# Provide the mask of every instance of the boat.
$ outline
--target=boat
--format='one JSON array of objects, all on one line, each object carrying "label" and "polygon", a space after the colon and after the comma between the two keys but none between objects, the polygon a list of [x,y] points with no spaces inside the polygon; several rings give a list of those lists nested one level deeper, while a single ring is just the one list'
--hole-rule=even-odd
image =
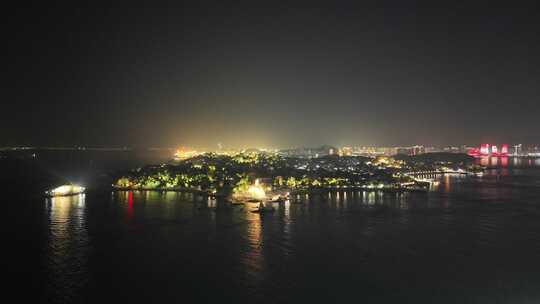
[{"label": "boat", "polygon": [[261,213],[259,214],[268,213],[272,213],[276,210],[273,208],[269,209],[263,208],[264,209],[258,208],[254,210],[251,210],[252,213]]},{"label": "boat", "polygon": [[86,188],[78,185],[63,185],[61,186],[60,186],[45,192],[46,195],[50,197],[68,196],[77,195],[85,193]]},{"label": "boat", "polygon": [[264,203],[261,202],[258,207],[258,208],[250,211],[253,213],[270,213],[275,211],[275,208],[272,206],[266,203],[262,204]]},{"label": "boat", "polygon": [[289,193],[285,193],[287,194],[283,194],[275,195],[271,198],[269,202],[274,203],[283,203],[290,199],[290,197]]}]

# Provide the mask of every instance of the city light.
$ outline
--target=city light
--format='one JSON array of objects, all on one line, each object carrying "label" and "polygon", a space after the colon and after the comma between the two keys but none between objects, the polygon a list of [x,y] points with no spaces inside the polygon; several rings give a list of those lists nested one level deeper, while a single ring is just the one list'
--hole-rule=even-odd
[{"label": "city light", "polygon": [[256,179],[254,184],[250,186],[249,187],[247,191],[248,195],[252,198],[255,199],[262,200],[266,198],[266,194],[263,188],[259,182],[259,179]]}]

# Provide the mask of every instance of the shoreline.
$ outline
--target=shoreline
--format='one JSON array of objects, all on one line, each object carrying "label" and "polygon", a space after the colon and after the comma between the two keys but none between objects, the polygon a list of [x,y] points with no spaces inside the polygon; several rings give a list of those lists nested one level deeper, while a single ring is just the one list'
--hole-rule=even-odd
[{"label": "shoreline", "polygon": [[[329,187],[313,189],[291,190],[290,195],[316,194],[326,192],[337,192],[358,191],[360,190],[368,192],[387,192],[392,193],[415,192],[420,192],[425,193],[429,192],[429,188],[403,188],[387,187],[381,188],[375,187],[353,186],[348,187]],[[205,196],[220,198],[229,198],[228,195],[217,193],[212,193],[203,190],[184,188],[140,188],[120,187],[112,187],[112,191],[143,191],[166,192],[181,192],[199,194]]]}]

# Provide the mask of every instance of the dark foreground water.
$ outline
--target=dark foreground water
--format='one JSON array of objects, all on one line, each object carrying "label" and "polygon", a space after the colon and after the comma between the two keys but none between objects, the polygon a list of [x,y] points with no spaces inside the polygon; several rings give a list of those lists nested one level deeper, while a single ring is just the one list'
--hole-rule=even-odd
[{"label": "dark foreground water", "polygon": [[231,210],[214,209],[216,202],[181,193],[135,192],[99,193],[63,198],[16,201],[5,198],[4,203],[10,206],[3,216],[10,228],[4,252],[11,253],[6,261],[9,280],[16,289],[19,302],[32,298],[45,302],[73,303],[84,302],[161,303],[165,302],[280,303],[540,303],[540,161],[533,161],[530,165],[491,171],[483,178],[443,177],[438,187],[428,194],[403,194],[356,192],[343,192],[299,197],[292,201],[278,206],[274,214],[260,215],[249,212],[252,206],[238,206]]}]

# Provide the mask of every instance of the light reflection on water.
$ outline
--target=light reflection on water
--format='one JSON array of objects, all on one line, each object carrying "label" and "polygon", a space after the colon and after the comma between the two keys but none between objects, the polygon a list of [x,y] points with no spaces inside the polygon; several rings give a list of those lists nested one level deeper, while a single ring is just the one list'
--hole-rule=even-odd
[{"label": "light reflection on water", "polygon": [[263,225],[260,215],[246,211],[247,229],[246,228],[247,249],[243,254],[242,261],[245,267],[246,276],[248,281],[259,281],[261,278],[258,274],[264,271],[265,264],[264,261],[264,254],[263,247],[264,249],[263,236]]},{"label": "light reflection on water", "polygon": [[499,167],[503,168],[512,167],[536,167],[540,166],[540,158],[536,157],[537,158],[523,157],[503,157],[485,156],[476,159],[476,163],[483,166],[488,167]]},{"label": "light reflection on water", "polygon": [[45,202],[48,221],[48,241],[46,266],[48,270],[48,277],[47,298],[54,298],[61,296],[68,299],[80,293],[87,280],[89,247],[85,211],[85,194],[73,196],[47,198]]},{"label": "light reflection on water", "polygon": [[[257,204],[229,206],[213,199],[187,193],[139,191],[118,192],[89,201],[85,196],[60,198],[46,201],[49,235],[47,254],[50,296],[68,299],[87,286],[97,296],[105,285],[146,291],[157,297],[156,301],[179,300],[177,289],[213,300],[229,297],[257,302],[286,302],[290,300],[332,300],[331,294],[339,299],[360,292],[370,300],[397,294],[416,299],[420,303],[440,302],[446,299],[435,293],[426,294],[425,290],[436,290],[444,285],[450,292],[450,297],[467,289],[466,299],[482,296],[492,300],[518,287],[523,288],[522,295],[534,298],[540,267],[535,261],[540,248],[540,220],[534,198],[540,202],[540,187],[515,188],[519,177],[511,175],[500,179],[495,174],[477,178],[444,175],[430,193],[401,193],[374,191],[336,191],[295,196],[289,201],[273,205],[277,208],[273,214],[251,213]],[[100,273],[89,287],[86,282],[91,278],[88,260],[93,260]],[[484,286],[503,285],[499,293]],[[121,282],[128,277],[137,277],[136,281]]]}]

